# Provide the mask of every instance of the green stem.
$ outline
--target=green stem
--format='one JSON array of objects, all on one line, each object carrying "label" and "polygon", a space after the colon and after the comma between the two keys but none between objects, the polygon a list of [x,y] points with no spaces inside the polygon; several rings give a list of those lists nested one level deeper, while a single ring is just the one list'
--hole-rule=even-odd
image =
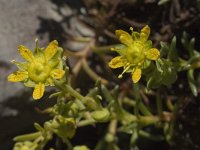
[{"label": "green stem", "polygon": [[169,110],[172,111],[174,110],[174,106],[171,101],[171,100],[168,99],[166,102],[166,104]]},{"label": "green stem", "polygon": [[115,112],[118,114],[117,119],[126,124],[128,124],[132,122],[137,122],[142,126],[146,126],[152,124],[154,124],[160,121],[160,118],[157,116],[140,116],[138,117],[127,112],[122,109],[118,108],[119,109],[115,110],[119,112]]},{"label": "green stem", "polygon": [[105,46],[97,47],[91,47],[91,50],[96,53],[98,54],[102,54],[111,52],[111,50],[110,52],[111,48],[115,47],[120,44],[116,44],[114,45]]},{"label": "green stem", "polygon": [[70,86],[69,85],[65,85],[60,88],[66,93],[68,93],[72,96],[76,98],[75,102],[76,102],[80,109],[85,109],[85,107],[82,102],[85,97],[83,96],[75,90]]},{"label": "green stem", "polygon": [[101,87],[102,93],[106,100],[109,102],[115,101],[113,97],[111,95],[108,89],[103,85]]},{"label": "green stem", "polygon": [[135,99],[136,99],[136,101],[135,114],[138,118],[139,114],[139,110],[140,110],[142,114],[147,116],[151,116],[152,114],[144,104],[141,99],[140,96],[139,89],[139,85],[137,84],[136,83],[133,87]]},{"label": "green stem", "polygon": [[173,117],[174,117],[170,124],[168,133],[167,138],[168,141],[171,141],[172,139],[174,128],[176,118],[177,114],[177,113],[181,105],[182,101],[182,99],[180,98],[173,108]]},{"label": "green stem", "polygon": [[87,95],[89,97],[96,97],[94,96],[98,95],[98,88],[96,87],[92,89],[91,89]]},{"label": "green stem", "polygon": [[159,115],[162,115],[162,101],[159,94],[157,94],[156,100],[157,110]]},{"label": "green stem", "polygon": [[114,141],[117,129],[117,121],[118,120],[114,119],[112,120],[111,120],[109,124],[108,131],[105,137],[106,142],[111,143]]},{"label": "green stem", "polygon": [[160,121],[159,117],[157,116],[142,116],[144,117],[141,116],[138,120],[142,126],[148,126],[146,125],[154,124]]},{"label": "green stem", "polygon": [[18,136],[14,138],[14,141],[20,141],[33,140],[39,137],[40,135],[41,137],[41,132],[34,132],[36,133],[32,133]]},{"label": "green stem", "polygon": [[138,106],[138,107],[142,114],[148,116],[152,116],[152,114],[140,99]]},{"label": "green stem", "polygon": [[69,85],[65,85],[64,91],[67,92],[72,96],[80,100],[84,99],[84,96],[83,96],[75,90],[70,86]]},{"label": "green stem", "polygon": [[136,107],[134,109],[134,113],[137,118],[139,118],[139,107],[138,109],[140,100],[139,88],[139,85],[138,84],[134,84],[133,86],[134,94],[136,101]]},{"label": "green stem", "polygon": [[67,92],[72,96],[76,98],[76,100],[75,100],[77,104],[78,104],[80,109],[85,109],[85,105],[89,108],[94,110],[98,108],[98,105],[93,98],[89,97],[86,96],[86,97],[83,96],[75,90],[70,86],[69,85],[65,85],[64,92],[68,93]]},{"label": "green stem", "polygon": [[126,97],[126,98],[123,99],[123,103],[124,103],[132,107],[135,107],[136,103],[136,102]]},{"label": "green stem", "polygon": [[66,138],[67,139],[63,139],[63,141],[67,146],[68,150],[73,150],[73,147],[69,140]]},{"label": "green stem", "polygon": [[142,130],[139,131],[139,136],[150,139],[150,140],[157,141],[163,141],[164,139],[164,137],[160,135],[153,135],[149,133]]},{"label": "green stem", "polygon": [[117,124],[117,120],[115,119],[111,121],[109,125],[109,133],[113,134],[114,136],[116,134]]},{"label": "green stem", "polygon": [[84,59],[82,60],[83,64],[82,64],[84,69],[89,76],[95,81],[97,80],[101,80],[102,84],[106,84],[104,85],[108,84],[108,81],[102,78],[95,73],[88,65],[87,61]]}]

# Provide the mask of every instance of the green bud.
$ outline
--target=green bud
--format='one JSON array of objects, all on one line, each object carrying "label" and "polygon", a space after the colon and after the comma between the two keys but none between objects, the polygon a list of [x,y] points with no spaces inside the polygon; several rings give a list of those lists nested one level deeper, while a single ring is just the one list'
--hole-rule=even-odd
[{"label": "green bud", "polygon": [[92,98],[88,97],[85,97],[84,102],[84,104],[89,108],[87,109],[94,110],[95,110],[99,108],[100,106],[96,103],[98,102],[95,102]]},{"label": "green bud", "polygon": [[65,118],[61,116],[59,116],[55,118],[53,122],[53,124],[55,124],[54,128],[54,132],[60,137],[64,139],[67,138],[72,138],[74,136],[76,129],[75,120],[72,118]]},{"label": "green bud", "polygon": [[86,146],[76,146],[72,149],[75,150],[91,150]]},{"label": "green bud", "polygon": [[28,141],[24,141],[26,142],[17,142],[14,146],[13,150],[35,150],[37,147],[38,146],[37,143],[35,143]]},{"label": "green bud", "polygon": [[93,119],[94,119],[99,122],[103,122],[108,120],[110,116],[110,113],[107,109],[103,108],[103,109],[95,111],[94,110],[91,114]]},{"label": "green bud", "polygon": [[79,108],[77,104],[75,103],[74,102],[71,106],[71,110],[73,114],[77,115],[79,111]]},{"label": "green bud", "polygon": [[105,136],[105,140],[109,143],[113,142],[115,139],[114,135],[110,133],[109,133]]}]

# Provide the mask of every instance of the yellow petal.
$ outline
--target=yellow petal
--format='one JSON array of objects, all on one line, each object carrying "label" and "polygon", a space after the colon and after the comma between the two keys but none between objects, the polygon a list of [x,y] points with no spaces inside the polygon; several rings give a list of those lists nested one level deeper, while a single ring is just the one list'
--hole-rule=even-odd
[{"label": "yellow petal", "polygon": [[40,83],[36,85],[33,92],[33,99],[37,100],[38,99],[39,99],[43,96],[45,88],[45,85],[41,83]]},{"label": "yellow petal", "polygon": [[157,60],[159,58],[160,54],[159,50],[155,48],[153,48],[149,49],[146,53],[146,57],[151,60]]},{"label": "yellow petal", "polygon": [[134,71],[132,73],[132,79],[134,83],[136,83],[140,80],[142,72],[142,70],[138,68],[134,69]]},{"label": "yellow petal", "polygon": [[119,68],[125,66],[125,61],[123,61],[122,56],[119,56],[115,57],[110,61],[108,65],[110,66],[108,67],[115,68]]},{"label": "yellow petal", "polygon": [[62,78],[65,72],[64,70],[60,69],[54,69],[51,73],[51,77],[55,79],[59,79]]},{"label": "yellow petal", "polygon": [[30,50],[26,47],[22,45],[21,44],[18,48],[19,53],[22,57],[24,59],[27,61],[31,62],[33,59],[33,55],[31,51],[32,50]]},{"label": "yellow petal", "polygon": [[140,40],[145,42],[145,40],[146,42],[148,38],[150,33],[150,28],[147,24],[144,28],[142,28],[140,35]]},{"label": "yellow petal", "polygon": [[28,73],[25,71],[18,71],[14,73],[9,75],[7,79],[9,80],[7,81],[14,82],[19,82],[24,80],[28,78]]},{"label": "yellow petal", "polygon": [[49,60],[57,53],[58,49],[58,42],[55,40],[53,41],[49,44],[45,50],[45,56],[47,60]]},{"label": "yellow petal", "polygon": [[129,33],[122,30],[116,30],[115,33],[117,37],[121,42],[122,43],[128,46],[131,44],[132,44],[133,40],[131,35]]}]

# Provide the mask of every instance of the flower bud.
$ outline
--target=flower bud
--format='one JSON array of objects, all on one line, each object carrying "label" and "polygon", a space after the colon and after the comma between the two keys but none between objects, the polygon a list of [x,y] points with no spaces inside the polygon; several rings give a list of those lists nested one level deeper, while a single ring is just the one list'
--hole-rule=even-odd
[{"label": "flower bud", "polygon": [[107,109],[103,108],[103,109],[95,111],[93,111],[91,115],[92,115],[92,118],[99,122],[103,122],[108,120],[110,116],[110,113]]},{"label": "flower bud", "polygon": [[86,146],[76,146],[72,149],[75,150],[91,150]]}]

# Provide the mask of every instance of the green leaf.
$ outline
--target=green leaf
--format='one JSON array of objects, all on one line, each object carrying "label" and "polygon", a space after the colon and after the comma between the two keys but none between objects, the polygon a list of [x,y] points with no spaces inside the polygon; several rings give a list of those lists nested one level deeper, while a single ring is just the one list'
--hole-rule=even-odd
[{"label": "green leaf", "polygon": [[194,56],[194,48],[195,42],[195,38],[192,38],[190,41],[189,50],[190,56]]},{"label": "green leaf", "polygon": [[163,63],[161,59],[158,59],[156,62],[156,66],[158,71],[162,73],[163,71],[163,69],[161,67]]},{"label": "green leaf", "polygon": [[138,129],[136,127],[134,130],[133,128],[133,133],[131,137],[130,143],[131,145],[129,146],[133,147],[136,146],[138,137],[139,137],[138,133],[139,133]]},{"label": "green leaf", "polygon": [[188,69],[187,75],[189,86],[194,96],[197,96],[198,94],[196,83],[194,79],[194,71],[195,70],[191,69],[189,71]]},{"label": "green leaf", "polygon": [[192,38],[190,41],[189,38],[188,34],[185,32],[184,32],[182,37],[181,40],[182,43],[184,48],[188,50],[190,57],[194,56],[195,54],[195,53],[194,50],[195,52],[194,48],[195,42],[195,38]]},{"label": "green leaf", "polygon": [[169,48],[168,59],[174,62],[177,62],[178,60],[178,56],[176,48],[176,38],[175,36],[172,40],[172,41]]},{"label": "green leaf", "polygon": [[158,5],[163,5],[169,2],[171,0],[160,0],[158,3]]},{"label": "green leaf", "polygon": [[123,126],[119,128],[119,132],[124,132],[128,134],[133,134],[133,131],[136,127],[137,129],[137,123],[133,123],[135,122],[131,123],[127,125],[123,125]]},{"label": "green leaf", "polygon": [[160,42],[161,47],[160,52],[160,58],[162,58],[168,54],[169,50],[169,45],[168,47],[167,43],[163,42]]},{"label": "green leaf", "polygon": [[163,63],[163,70],[162,79],[162,83],[167,86],[169,86],[176,81],[177,77],[177,73],[176,69],[177,70],[173,65],[172,63],[166,60],[167,61],[163,61],[164,65]]},{"label": "green leaf", "polygon": [[147,88],[149,89],[153,89],[158,88],[161,84],[162,79],[161,74],[162,73],[157,70],[154,71],[154,72],[149,75],[150,76],[147,82]]},{"label": "green leaf", "polygon": [[188,35],[184,30],[181,40],[181,42],[185,49],[186,48],[187,49],[189,44]]},{"label": "green leaf", "polygon": [[169,86],[176,81],[177,77],[177,74],[175,70],[171,68],[168,68],[166,72],[163,74],[163,78],[162,82],[164,85]]},{"label": "green leaf", "polygon": [[44,130],[42,126],[41,127],[38,123],[34,123],[34,126],[37,130],[42,132]]}]

